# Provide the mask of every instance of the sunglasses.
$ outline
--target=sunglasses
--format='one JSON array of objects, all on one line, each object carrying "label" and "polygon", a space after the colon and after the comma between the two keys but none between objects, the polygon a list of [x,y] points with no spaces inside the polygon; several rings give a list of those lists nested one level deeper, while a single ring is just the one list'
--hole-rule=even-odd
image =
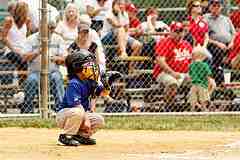
[{"label": "sunglasses", "polygon": [[193,3],[192,7],[198,8],[196,7],[203,7],[199,4],[200,5],[194,5]]}]

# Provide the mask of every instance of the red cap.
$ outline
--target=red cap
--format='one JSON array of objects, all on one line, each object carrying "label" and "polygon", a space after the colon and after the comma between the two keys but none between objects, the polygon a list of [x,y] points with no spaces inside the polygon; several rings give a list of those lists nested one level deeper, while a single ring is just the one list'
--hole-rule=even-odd
[{"label": "red cap", "polygon": [[132,3],[128,3],[130,4],[126,4],[126,11],[131,12],[138,12],[138,10],[134,4]]},{"label": "red cap", "polygon": [[172,32],[174,32],[178,30],[183,30],[184,28],[183,24],[179,22],[172,22],[170,26],[171,33]]}]

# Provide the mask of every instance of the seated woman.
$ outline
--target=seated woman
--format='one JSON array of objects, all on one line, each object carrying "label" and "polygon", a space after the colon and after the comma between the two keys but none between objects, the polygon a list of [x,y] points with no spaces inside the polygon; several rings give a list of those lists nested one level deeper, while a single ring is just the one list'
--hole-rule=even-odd
[{"label": "seated woman", "polygon": [[66,47],[70,47],[69,46],[76,38],[78,34],[77,25],[78,27],[79,20],[79,16],[78,12],[79,12],[75,5],[73,3],[69,3],[66,7],[64,13],[64,15],[63,20],[59,22],[55,31],[56,32],[62,36],[65,41]]},{"label": "seated woman", "polygon": [[4,19],[2,31],[3,37],[2,41],[7,47],[8,48],[5,55],[16,67],[19,70],[26,70],[27,68],[27,63],[23,61],[22,56],[24,53],[24,46],[26,42],[27,34],[28,30],[31,30],[31,21],[29,20],[28,13],[28,5],[24,2],[18,2],[14,4],[13,8],[11,8],[11,14]]},{"label": "seated woman", "polygon": [[130,55],[139,55],[142,46],[140,42],[128,35],[129,24],[129,20],[128,15],[125,11],[125,1],[123,0],[114,0],[112,6],[112,10],[107,16],[106,20],[104,24],[102,35],[102,41],[104,45],[110,44],[117,44],[118,46],[118,56],[122,56],[124,57],[128,56],[126,52],[126,46],[130,46],[132,50],[132,54]]},{"label": "seated woman", "polygon": [[95,30],[100,34],[103,27],[103,24],[107,14],[111,9],[111,3],[108,2],[108,0],[91,0],[93,1],[89,1],[88,5],[87,3],[86,6],[87,12],[90,17],[91,17],[92,21],[92,23],[91,28]]}]

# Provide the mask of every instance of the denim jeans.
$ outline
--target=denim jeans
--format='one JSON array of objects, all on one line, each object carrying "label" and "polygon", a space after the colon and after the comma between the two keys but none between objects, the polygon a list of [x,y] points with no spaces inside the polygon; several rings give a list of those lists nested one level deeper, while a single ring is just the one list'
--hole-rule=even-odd
[{"label": "denim jeans", "polygon": [[[41,72],[33,72],[29,74],[28,77],[25,82],[24,89],[25,94],[24,103],[21,107],[21,113],[33,113],[34,109],[33,105],[33,101],[35,96],[38,95],[39,91],[40,73]],[[51,108],[54,110],[58,107],[63,98],[64,94],[64,84],[62,75],[59,71],[55,71],[50,73],[49,72],[50,91],[51,94],[53,94],[55,102],[55,108]]]}]

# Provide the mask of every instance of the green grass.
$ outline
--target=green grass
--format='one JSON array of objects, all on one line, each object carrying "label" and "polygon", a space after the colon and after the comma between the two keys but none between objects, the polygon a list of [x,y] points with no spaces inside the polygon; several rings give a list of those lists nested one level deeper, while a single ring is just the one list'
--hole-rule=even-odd
[{"label": "green grass", "polygon": [[56,125],[54,120],[45,120],[33,118],[34,119],[21,119],[1,120],[0,118],[0,128],[10,127],[14,127],[31,128],[56,128]]},{"label": "green grass", "polygon": [[[177,117],[171,116],[142,116],[137,116],[133,117],[105,117],[106,124],[104,129],[112,129],[135,130],[187,130],[210,131],[240,131],[240,116],[175,116]],[[29,119],[22,120],[16,119],[14,120],[0,120],[0,128],[7,127],[13,127],[34,128],[57,128],[54,120]]]},{"label": "green grass", "polygon": [[161,117],[124,117],[106,118],[107,125],[106,126],[107,129],[117,129],[121,128],[126,129],[132,129],[136,130],[140,129],[149,130],[194,130],[215,131],[240,131],[240,125],[239,127],[240,117],[238,116],[187,116],[183,117],[177,116],[178,117],[168,116],[163,116]]}]

